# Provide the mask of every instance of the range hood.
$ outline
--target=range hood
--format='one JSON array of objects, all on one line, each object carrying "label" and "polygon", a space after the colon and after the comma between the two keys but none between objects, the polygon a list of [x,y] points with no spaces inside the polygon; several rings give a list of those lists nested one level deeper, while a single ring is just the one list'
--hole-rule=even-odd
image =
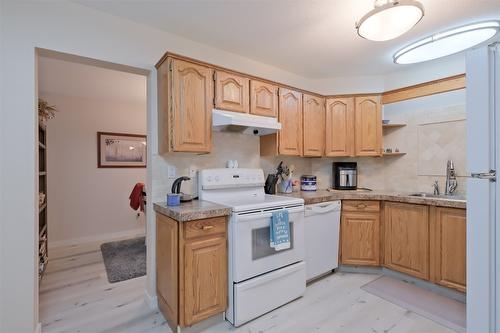
[{"label": "range hood", "polygon": [[276,118],[252,115],[244,113],[226,111],[215,109],[214,108],[212,116],[212,126],[214,130],[223,131],[239,132],[239,133],[256,135],[260,136],[275,133],[281,129],[281,125]]}]

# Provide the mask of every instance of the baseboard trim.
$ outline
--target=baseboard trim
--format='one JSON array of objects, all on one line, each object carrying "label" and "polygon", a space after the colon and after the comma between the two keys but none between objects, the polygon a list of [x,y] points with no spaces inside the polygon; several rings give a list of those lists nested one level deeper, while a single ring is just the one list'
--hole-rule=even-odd
[{"label": "baseboard trim", "polygon": [[42,332],[42,328],[41,328],[42,326],[40,322],[39,322],[36,327],[35,329],[35,333],[40,333]]},{"label": "baseboard trim", "polygon": [[140,229],[135,229],[124,231],[97,235],[93,236],[88,236],[79,238],[75,238],[66,240],[50,242],[48,244],[49,249],[54,248],[79,245],[89,243],[103,241],[108,241],[123,238],[145,236],[145,228]]},{"label": "baseboard trim", "polygon": [[153,310],[157,310],[158,308],[158,300],[157,295],[150,295],[150,294],[146,288],[144,291],[144,298],[146,303],[152,311]]}]

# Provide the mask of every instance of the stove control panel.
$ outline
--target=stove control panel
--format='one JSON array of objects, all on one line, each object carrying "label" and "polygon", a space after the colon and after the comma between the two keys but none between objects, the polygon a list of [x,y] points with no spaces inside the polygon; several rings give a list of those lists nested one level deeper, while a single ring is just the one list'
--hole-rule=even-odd
[{"label": "stove control panel", "polygon": [[247,187],[255,187],[264,186],[264,174],[262,169],[229,168],[219,169],[204,169],[199,171],[199,178],[198,176],[199,183],[202,189],[232,188]]}]

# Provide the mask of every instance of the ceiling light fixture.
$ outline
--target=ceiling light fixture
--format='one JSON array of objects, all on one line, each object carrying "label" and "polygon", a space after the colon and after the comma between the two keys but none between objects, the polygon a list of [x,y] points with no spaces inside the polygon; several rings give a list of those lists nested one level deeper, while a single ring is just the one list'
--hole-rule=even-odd
[{"label": "ceiling light fixture", "polygon": [[362,17],[356,24],[356,28],[359,35],[364,38],[375,41],[384,41],[393,39],[403,34],[411,29],[421,20],[424,15],[424,7],[420,2],[413,0],[375,0],[375,8]]},{"label": "ceiling light fixture", "polygon": [[395,53],[393,57],[395,63],[400,64],[408,64],[422,62],[439,58],[460,52],[477,45],[494,37],[500,30],[500,21],[495,20],[476,23],[467,25],[437,33],[406,46]]}]

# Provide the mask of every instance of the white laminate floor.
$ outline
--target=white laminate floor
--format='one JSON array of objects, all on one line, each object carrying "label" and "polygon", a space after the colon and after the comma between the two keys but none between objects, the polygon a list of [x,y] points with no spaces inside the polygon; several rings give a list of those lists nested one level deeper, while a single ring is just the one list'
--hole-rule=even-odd
[{"label": "white laminate floor", "polygon": [[[43,333],[75,332],[82,333],[148,333],[171,332],[160,312],[149,309],[144,300],[145,277],[112,284],[108,283],[100,251],[96,243],[84,247],[60,249],[52,252],[47,272],[40,286],[40,317]],[[316,332],[335,333],[339,332],[360,333],[444,333],[453,331],[417,314],[364,291],[360,287],[378,277],[378,275],[345,273],[336,273],[310,285],[304,297],[288,304],[238,328],[234,328],[226,322],[220,323],[203,331],[203,333],[220,333],[227,332],[250,333],[303,333]]]}]

